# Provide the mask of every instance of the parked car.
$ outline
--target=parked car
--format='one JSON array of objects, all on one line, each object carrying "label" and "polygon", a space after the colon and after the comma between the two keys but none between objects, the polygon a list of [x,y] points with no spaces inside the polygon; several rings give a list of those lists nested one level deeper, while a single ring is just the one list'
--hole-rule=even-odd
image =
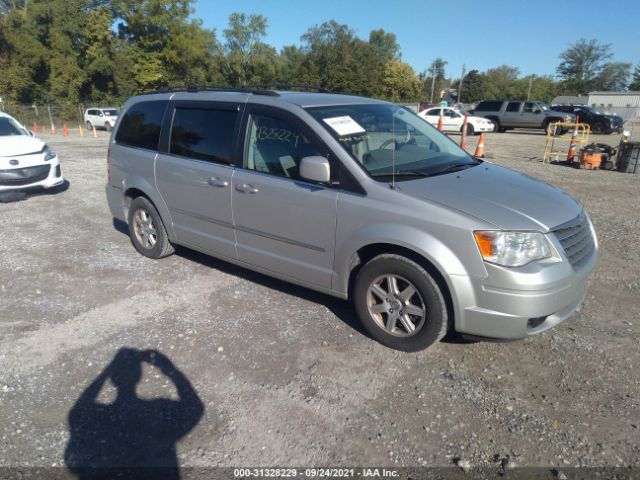
[{"label": "parked car", "polygon": [[[464,120],[464,113],[448,107],[433,107],[424,110],[418,114],[422,118],[434,126],[437,127],[441,114],[443,121],[443,131],[448,132],[462,132]],[[494,128],[493,122],[484,118],[471,115],[467,115],[467,134],[472,135],[476,133],[492,132]]]},{"label": "parked car", "polygon": [[92,130],[94,126],[98,129],[104,129],[108,131],[112,130],[117,120],[119,112],[117,108],[109,107],[107,108],[90,108],[85,110],[84,117],[85,124],[87,129]]},{"label": "parked car", "polygon": [[609,115],[603,114],[591,107],[583,105],[556,105],[551,108],[557,111],[571,113],[579,118],[580,123],[585,123],[589,125],[592,132],[601,134],[622,133],[624,126],[624,121],[622,117],[614,115]]},{"label": "parked car", "polygon": [[0,191],[17,190],[35,187],[50,188],[63,184],[63,179],[59,160],[55,152],[41,140],[37,138],[14,118],[7,114],[0,112]]},{"label": "parked car", "polygon": [[411,111],[391,103],[355,96],[321,93],[250,90],[209,91],[193,89],[143,94],[127,101],[109,144],[107,198],[113,217],[128,224],[133,245],[141,254],[156,260],[171,254],[179,244],[281,279],[351,301],[367,333],[386,346],[409,351],[424,349],[452,331],[475,337],[517,339],[543,332],[570,317],[586,298],[588,276],[595,266],[598,248],[594,228],[580,203],[560,190],[514,171],[474,158]]},{"label": "parked car", "polygon": [[[552,122],[573,122],[575,119],[575,115],[569,113],[557,111],[550,108],[546,103],[538,101],[508,101],[486,100],[480,102],[473,111],[474,116],[484,117],[492,121],[495,125],[495,130],[502,132],[516,128],[539,128],[548,131]],[[567,130],[565,127],[562,132]]]}]

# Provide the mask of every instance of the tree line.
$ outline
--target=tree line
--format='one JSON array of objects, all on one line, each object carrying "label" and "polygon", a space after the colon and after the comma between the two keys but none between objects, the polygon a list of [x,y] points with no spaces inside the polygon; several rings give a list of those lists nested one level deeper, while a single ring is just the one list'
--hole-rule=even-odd
[{"label": "tree line", "polygon": [[[360,38],[350,26],[331,21],[310,27],[301,37],[299,44],[286,46],[279,51],[265,41],[269,24],[265,16],[234,13],[229,17],[228,26],[221,33],[205,28],[200,20],[192,18],[194,0],[0,0],[0,97],[22,104],[118,104],[131,95],[167,86],[184,85],[222,85],[236,87],[269,83],[303,84],[402,102],[427,102],[440,100],[442,92],[449,93],[453,100],[469,103],[484,99],[534,98],[548,101],[557,95],[583,95],[592,90],[640,89],[640,65],[631,73],[631,63],[611,62],[611,48],[594,40],[580,40],[561,53],[556,77],[549,75],[521,76],[518,67],[504,65],[484,71],[471,70],[461,79],[447,77],[445,59],[437,58],[420,74],[403,60],[395,34],[380,29],[371,31],[367,38]],[[455,96],[460,89],[461,99]]]}]

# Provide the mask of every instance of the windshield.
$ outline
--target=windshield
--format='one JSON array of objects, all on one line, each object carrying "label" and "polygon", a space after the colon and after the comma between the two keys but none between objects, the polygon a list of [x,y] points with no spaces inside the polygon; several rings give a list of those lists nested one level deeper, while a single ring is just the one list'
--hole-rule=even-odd
[{"label": "windshield", "polygon": [[343,148],[373,177],[388,177],[393,174],[401,176],[426,176],[446,173],[480,163],[443,134],[412,112],[392,104],[367,104],[361,105],[318,107],[308,108],[309,113],[336,138]]},{"label": "windshield", "polygon": [[118,116],[118,112],[119,113],[117,109],[105,109],[107,110],[103,110],[103,111],[106,116]]},{"label": "windshield", "polygon": [[27,135],[27,132],[23,129],[21,125],[12,118],[6,117],[0,117],[0,136],[18,136]]}]

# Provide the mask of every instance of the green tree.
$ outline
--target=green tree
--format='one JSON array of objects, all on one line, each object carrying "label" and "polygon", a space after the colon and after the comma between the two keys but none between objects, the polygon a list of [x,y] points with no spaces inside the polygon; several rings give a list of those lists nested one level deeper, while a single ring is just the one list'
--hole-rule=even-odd
[{"label": "green tree", "polygon": [[401,51],[395,34],[386,32],[382,29],[370,31],[369,43],[372,47],[377,59],[383,62],[387,62],[395,60],[400,60],[401,56]]},{"label": "green tree", "polygon": [[282,47],[279,57],[280,68],[279,69],[280,73],[279,78],[283,83],[290,84],[298,84],[302,83],[302,68],[305,57],[305,54],[300,47],[293,45]]},{"label": "green tree", "polygon": [[612,56],[609,44],[601,44],[595,39],[587,40],[581,39],[560,54],[561,62],[557,68],[557,73],[562,82],[566,92],[579,95],[584,95],[595,88],[598,76],[606,66],[607,62]]},{"label": "green tree", "polygon": [[479,101],[485,98],[485,84],[486,82],[485,75],[476,70],[476,69],[471,70],[465,75],[463,85],[462,97],[460,101],[464,103],[471,103]]},{"label": "green tree", "polygon": [[636,66],[632,75],[632,80],[629,86],[629,90],[638,91],[640,91],[640,64]]},{"label": "green tree", "polygon": [[132,68],[132,77],[140,91],[170,84],[195,84],[205,82],[210,73],[212,52],[216,49],[215,34],[202,28],[201,20],[190,19],[193,0],[114,0],[111,4],[115,13],[120,47]]},{"label": "green tree", "polygon": [[517,83],[519,72],[519,68],[503,65],[498,67],[487,70],[485,74],[485,98],[489,99],[504,100],[523,97],[517,90]]},{"label": "green tree", "polygon": [[[422,100],[432,102],[437,102],[441,100],[443,90],[451,83],[446,77],[446,73],[445,69],[447,62],[438,56],[430,65],[429,68],[420,74],[419,78],[422,82]],[[433,95],[431,94],[433,86]]]},{"label": "green tree", "polygon": [[396,102],[414,102],[418,100],[421,92],[422,83],[411,66],[398,60],[388,62],[385,66],[383,79],[384,85],[384,92],[386,97]]},{"label": "green tree", "polygon": [[629,83],[629,78],[631,75],[631,64],[622,62],[613,62],[605,65],[595,79],[593,83],[594,89],[606,91],[616,91],[625,90]]},{"label": "green tree", "polygon": [[231,85],[242,86],[249,84],[269,83],[276,80],[278,72],[277,68],[279,63],[275,49],[262,41],[267,32],[267,18],[261,15],[248,15],[241,13],[234,13],[230,15],[228,28],[224,30],[226,62],[224,71],[227,80]]}]

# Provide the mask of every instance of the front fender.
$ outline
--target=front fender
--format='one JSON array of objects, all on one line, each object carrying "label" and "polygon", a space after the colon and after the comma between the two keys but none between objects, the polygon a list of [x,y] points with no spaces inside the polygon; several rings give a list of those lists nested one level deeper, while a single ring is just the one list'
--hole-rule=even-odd
[{"label": "front fender", "polygon": [[335,275],[333,289],[338,294],[347,298],[350,274],[355,264],[357,252],[363,247],[374,244],[389,244],[410,250],[423,257],[435,267],[446,281],[450,289],[453,288],[449,276],[469,276],[463,264],[450,248],[441,241],[429,233],[411,226],[385,223],[367,225],[353,232],[348,239],[341,241],[335,255],[334,266]]}]

